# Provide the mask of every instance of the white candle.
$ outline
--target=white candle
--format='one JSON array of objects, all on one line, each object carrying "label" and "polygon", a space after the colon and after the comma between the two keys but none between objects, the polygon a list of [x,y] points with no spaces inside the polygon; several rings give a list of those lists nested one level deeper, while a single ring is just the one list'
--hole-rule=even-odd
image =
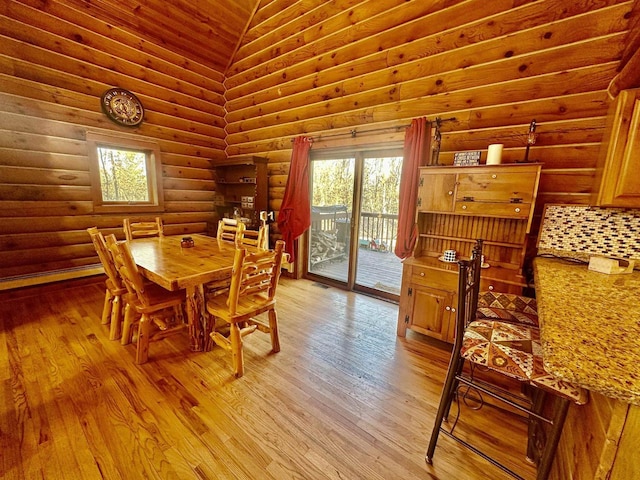
[{"label": "white candle", "polygon": [[486,163],[488,165],[496,165],[501,163],[502,152],[504,145],[502,144],[492,144],[488,146],[488,151]]}]

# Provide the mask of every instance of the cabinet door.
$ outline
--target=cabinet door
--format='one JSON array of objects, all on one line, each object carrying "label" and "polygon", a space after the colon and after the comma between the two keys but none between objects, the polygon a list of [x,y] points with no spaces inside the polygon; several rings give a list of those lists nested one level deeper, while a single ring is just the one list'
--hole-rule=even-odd
[{"label": "cabinet door", "polygon": [[621,91],[615,107],[614,113],[607,126],[606,139],[603,145],[606,149],[604,156],[598,203],[603,206],[640,208],[640,177],[637,173],[640,169],[640,112],[640,89]]},{"label": "cabinet door", "polygon": [[411,292],[412,304],[408,320],[408,328],[443,341],[451,341],[450,324],[452,316],[454,296],[453,292],[427,287],[413,287]]},{"label": "cabinet door", "polygon": [[511,203],[515,202],[529,204],[533,201],[537,175],[537,171],[501,171],[497,169],[493,173],[466,173],[458,175],[458,188],[456,196],[456,201],[469,201],[493,203]]},{"label": "cabinet door", "polygon": [[419,211],[452,212],[454,205],[456,178],[456,174],[430,174],[422,172],[420,178],[417,206]]},{"label": "cabinet door", "polygon": [[532,204],[535,198],[535,191],[538,175],[538,171],[507,171],[498,169],[490,173],[466,173],[458,175],[458,186],[456,195],[455,212],[462,214],[492,216],[526,219],[530,216]]}]

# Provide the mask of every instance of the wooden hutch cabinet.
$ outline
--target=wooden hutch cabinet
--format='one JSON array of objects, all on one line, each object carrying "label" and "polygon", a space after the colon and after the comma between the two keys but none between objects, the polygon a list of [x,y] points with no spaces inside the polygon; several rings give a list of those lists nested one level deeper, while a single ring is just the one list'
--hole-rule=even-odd
[{"label": "wooden hutch cabinet", "polygon": [[596,180],[596,202],[598,206],[640,208],[640,178],[638,174],[640,167],[640,116],[640,89],[634,89],[621,91],[609,115],[601,153],[598,165]]},{"label": "wooden hutch cabinet", "polygon": [[404,337],[407,328],[443,341],[453,342],[457,295],[458,264],[439,260],[445,249],[455,249],[462,258],[468,257],[477,238],[484,239],[483,253],[487,267],[482,270],[481,289],[521,294],[526,282],[522,274],[527,236],[530,230],[541,169],[541,164],[528,164],[421,167],[416,213],[419,235],[413,256],[404,261],[397,334]]},{"label": "wooden hutch cabinet", "polygon": [[268,210],[268,188],[267,159],[255,156],[249,156],[231,159],[223,164],[217,165],[215,169],[216,177],[216,190],[221,199],[217,207],[217,213],[220,218],[225,217],[233,218],[236,211],[243,218],[250,219],[246,222],[248,228],[257,229],[260,223],[259,212]]}]

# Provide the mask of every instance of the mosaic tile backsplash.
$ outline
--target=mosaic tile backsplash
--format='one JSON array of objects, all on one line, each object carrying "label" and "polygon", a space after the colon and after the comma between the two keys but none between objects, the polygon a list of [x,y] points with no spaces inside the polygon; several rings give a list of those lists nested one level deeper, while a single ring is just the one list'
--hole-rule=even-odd
[{"label": "mosaic tile backsplash", "polygon": [[574,253],[581,257],[587,257],[591,255],[601,255],[609,257],[632,259],[640,259],[640,209],[630,209],[594,207],[583,205],[547,205],[538,238],[538,254],[569,254]]}]

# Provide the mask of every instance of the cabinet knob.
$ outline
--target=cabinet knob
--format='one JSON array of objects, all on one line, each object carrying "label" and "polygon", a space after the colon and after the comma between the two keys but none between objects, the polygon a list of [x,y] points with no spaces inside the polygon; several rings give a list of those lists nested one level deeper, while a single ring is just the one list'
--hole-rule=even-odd
[{"label": "cabinet knob", "polygon": [[425,275],[424,271],[423,273],[422,271],[420,274],[421,277],[424,277]]},{"label": "cabinet knob", "polygon": [[446,306],[445,309],[447,311],[451,311],[451,307],[450,306]]},{"label": "cabinet knob", "polygon": [[467,208],[466,204],[465,206],[464,204],[461,208],[464,210],[468,209]]},{"label": "cabinet knob", "polygon": [[453,190],[452,192],[451,190],[447,192],[449,196],[453,195]]},{"label": "cabinet knob", "polygon": [[518,213],[522,210],[518,207],[516,209],[515,207],[515,212]]},{"label": "cabinet knob", "polygon": [[456,309],[452,307],[451,310],[451,312],[455,313],[456,311]]},{"label": "cabinet knob", "polygon": [[491,178],[492,177],[494,179],[498,178],[497,177],[497,174],[492,174]]},{"label": "cabinet knob", "polygon": [[489,285],[488,289],[491,291],[495,290],[494,289],[494,286],[493,285]]}]

